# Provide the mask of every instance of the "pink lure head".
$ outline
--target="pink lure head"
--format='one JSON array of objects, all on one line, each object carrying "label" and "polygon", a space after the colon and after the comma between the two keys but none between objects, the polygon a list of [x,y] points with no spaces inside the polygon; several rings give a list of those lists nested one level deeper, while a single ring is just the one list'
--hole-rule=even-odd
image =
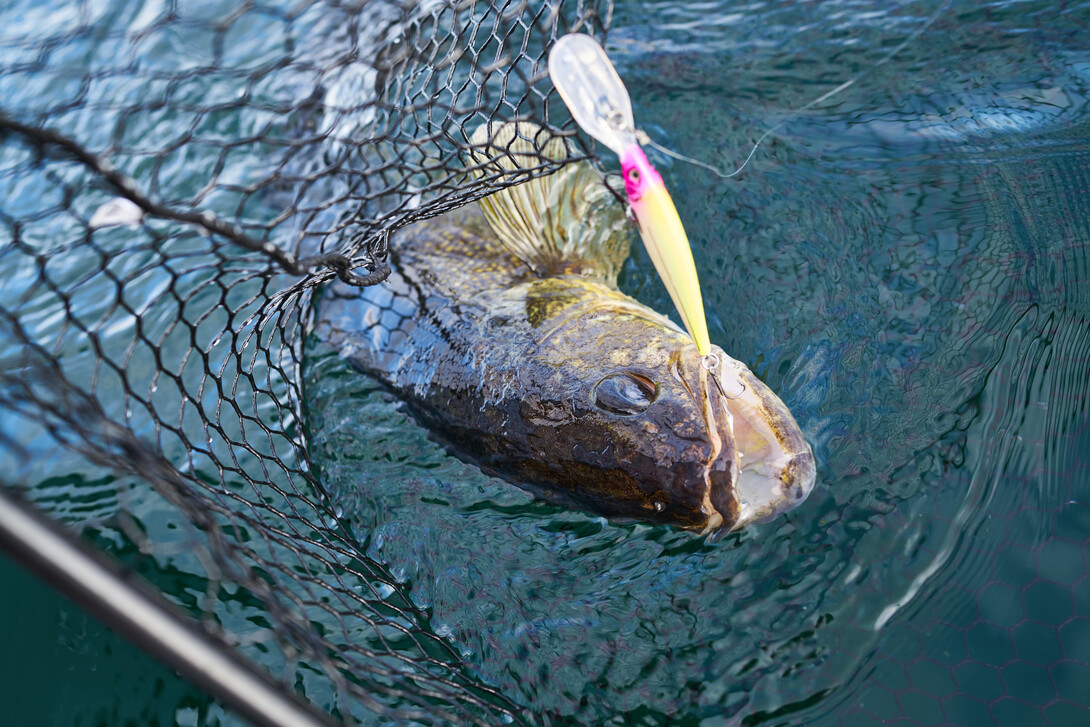
[{"label": "pink lure head", "polygon": [[639,146],[634,144],[628,147],[621,157],[622,169],[627,197],[631,203],[638,202],[652,185],[663,187],[664,183],[660,175],[651,164],[643,151]]}]

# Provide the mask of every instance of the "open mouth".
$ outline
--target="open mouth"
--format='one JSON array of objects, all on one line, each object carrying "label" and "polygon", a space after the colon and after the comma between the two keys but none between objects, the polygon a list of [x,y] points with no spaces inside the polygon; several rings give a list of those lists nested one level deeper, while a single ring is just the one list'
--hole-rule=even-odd
[{"label": "open mouth", "polygon": [[739,393],[726,399],[734,442],[739,460],[739,470],[735,488],[738,505],[738,517],[731,529],[736,529],[773,519],[801,503],[813,488],[816,472],[813,454],[787,407],[759,380],[744,366],[733,361],[720,372],[725,390]]},{"label": "open mouth", "polygon": [[804,500],[813,488],[816,476],[816,464],[811,449],[790,412],[780,399],[743,364],[716,350],[709,366],[709,358],[703,358],[692,385],[686,382],[677,360],[674,371],[695,403],[703,407],[711,450],[704,472],[707,489],[701,511],[709,516],[703,527],[704,533],[721,529],[738,530],[748,525],[768,521],[794,508]]}]

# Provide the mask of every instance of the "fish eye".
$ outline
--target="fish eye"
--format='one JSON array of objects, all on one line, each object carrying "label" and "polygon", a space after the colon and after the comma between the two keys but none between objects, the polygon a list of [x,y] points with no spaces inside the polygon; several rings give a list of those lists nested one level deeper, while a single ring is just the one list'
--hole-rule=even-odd
[{"label": "fish eye", "polygon": [[654,400],[657,392],[657,386],[653,381],[642,375],[627,372],[607,375],[595,387],[593,393],[594,403],[601,409],[615,414],[626,415],[636,415],[646,410]]}]

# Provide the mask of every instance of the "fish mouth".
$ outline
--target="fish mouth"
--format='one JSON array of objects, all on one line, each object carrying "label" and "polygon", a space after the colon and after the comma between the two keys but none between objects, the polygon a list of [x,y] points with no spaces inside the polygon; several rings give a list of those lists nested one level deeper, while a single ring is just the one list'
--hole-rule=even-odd
[{"label": "fish mouth", "polygon": [[[743,364],[719,352],[721,362],[715,374],[720,384],[717,399],[726,411],[737,459],[737,476],[733,483],[732,502],[736,517],[724,519],[723,525],[735,530],[771,520],[799,505],[812,491],[816,478],[816,463],[811,449],[790,412],[780,399]],[[721,492],[717,499],[727,500]]]},{"label": "fish mouth", "polygon": [[741,468],[737,485],[739,504],[739,516],[732,529],[739,529],[751,524],[763,523],[773,519],[799,505],[807,496],[813,485],[816,469],[812,453],[801,453],[790,456],[785,462],[768,466],[768,461],[759,461]]}]

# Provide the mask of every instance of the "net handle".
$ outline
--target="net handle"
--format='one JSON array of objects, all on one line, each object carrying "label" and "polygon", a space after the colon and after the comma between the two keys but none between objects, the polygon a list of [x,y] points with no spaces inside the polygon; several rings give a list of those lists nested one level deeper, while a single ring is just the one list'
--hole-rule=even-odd
[{"label": "net handle", "polygon": [[333,727],[333,723],[264,673],[211,638],[190,623],[189,618],[114,565],[92,551],[76,537],[36,512],[32,507],[14,496],[11,489],[0,484],[0,549],[117,632],[200,687],[258,727]]}]

